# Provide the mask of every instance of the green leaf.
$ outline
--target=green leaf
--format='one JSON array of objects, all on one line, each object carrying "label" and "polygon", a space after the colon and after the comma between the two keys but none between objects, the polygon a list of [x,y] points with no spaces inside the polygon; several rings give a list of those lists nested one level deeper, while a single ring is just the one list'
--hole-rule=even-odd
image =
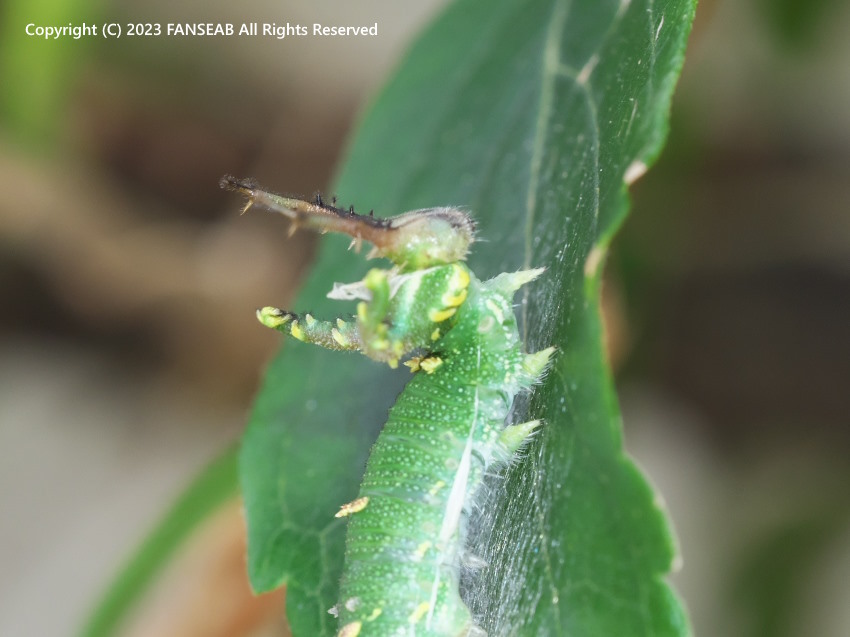
[{"label": "green leaf", "polygon": [[79,634],[82,637],[106,637],[116,634],[120,625],[182,544],[200,524],[222,505],[238,495],[237,464],[237,449],[230,449],[208,466],[192,483],[171,507],[162,520],[115,579]]},{"label": "green leaf", "polygon": [[[559,350],[553,370],[531,400],[516,407],[516,419],[543,417],[545,426],[525,459],[494,487],[476,537],[478,553],[490,564],[468,590],[469,601],[490,635],[681,635],[689,632],[683,611],[663,579],[674,557],[673,539],[651,489],[622,451],[620,417],[604,352],[598,307],[600,274],[606,248],[627,210],[626,183],[657,157],[665,135],[672,90],[680,69],[694,9],[692,0],[645,1],[555,0],[506,1],[462,0],[452,5],[416,44],[361,125],[336,186],[343,203],[386,215],[430,205],[468,205],[480,227],[470,264],[480,278],[523,267],[547,266],[546,275],[528,289],[520,309],[528,352],[555,344]],[[288,583],[288,614],[294,636],[334,635],[334,619],[325,611],[334,604],[343,551],[344,526],[332,518],[339,506],[355,497],[368,451],[405,376],[356,355],[341,355],[292,341],[270,367],[242,445],[241,476],[248,517],[250,577],[257,591]],[[369,266],[340,239],[329,237],[295,309],[329,317],[348,309],[324,298],[334,281],[355,281]]]}]

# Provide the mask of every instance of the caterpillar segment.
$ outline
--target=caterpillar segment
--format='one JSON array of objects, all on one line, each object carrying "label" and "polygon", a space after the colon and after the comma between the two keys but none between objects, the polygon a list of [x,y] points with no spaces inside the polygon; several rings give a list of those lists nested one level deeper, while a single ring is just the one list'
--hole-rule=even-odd
[{"label": "caterpillar segment", "polygon": [[340,318],[333,322],[315,319],[311,314],[302,315],[272,307],[265,307],[257,311],[257,318],[263,325],[289,335],[297,340],[318,345],[327,349],[345,351],[361,351],[363,347],[356,322],[350,318],[347,320]]},{"label": "caterpillar segment", "polygon": [[[458,587],[466,537],[464,521],[487,469],[512,459],[541,424],[537,420],[504,428],[504,422],[514,396],[537,381],[554,350],[544,350],[532,358],[523,353],[513,313],[509,311],[510,300],[503,291],[471,278],[467,300],[459,307],[455,324],[435,345],[443,362],[432,374],[416,373],[391,410],[387,424],[371,452],[359,497],[370,497],[370,506],[350,518],[341,597],[354,596],[364,599],[364,607],[381,606],[382,614],[368,625],[368,635],[379,637],[394,635],[441,637],[481,634],[459,596]],[[340,611],[341,626],[360,620],[367,631],[365,610]],[[479,325],[488,317],[493,326],[482,332]]]},{"label": "caterpillar segment", "polygon": [[[393,285],[397,276],[393,271],[372,269],[360,283],[360,296],[368,300],[359,300],[355,316],[340,317],[332,321],[316,319],[309,314],[303,315],[272,307],[258,309],[257,316],[262,324],[287,334],[298,340],[334,350],[359,351],[373,359],[396,367],[401,360],[420,348],[433,348],[437,336],[452,326],[455,313],[466,297],[469,275],[463,263],[432,267],[412,275],[405,276],[399,285]],[[440,364],[438,357],[425,357],[423,370],[428,370]],[[435,307],[434,298],[440,299]]]},{"label": "caterpillar segment", "polygon": [[355,316],[328,321],[267,307],[257,313],[262,323],[298,339],[330,349],[356,351],[394,367],[404,358],[414,374],[390,411],[387,422],[372,450],[357,499],[342,506],[337,515],[348,519],[345,561],[340,587],[340,601],[332,610],[339,622],[337,637],[484,637],[459,594],[461,564],[466,558],[466,520],[486,471],[501,463],[510,462],[542,424],[537,420],[504,427],[514,397],[540,381],[555,351],[553,347],[529,354],[524,352],[512,306],[514,293],[540,275],[542,268],[502,274],[482,283],[462,262],[474,237],[474,224],[464,212],[450,207],[410,212],[385,220],[362,216],[317,201],[307,202],[271,194],[248,181],[225,178],[222,185],[246,194],[249,204],[285,214],[295,224],[322,232],[337,231],[374,244],[371,256],[384,256],[395,264],[391,269],[372,269],[361,282],[334,286],[331,298],[359,300]]}]

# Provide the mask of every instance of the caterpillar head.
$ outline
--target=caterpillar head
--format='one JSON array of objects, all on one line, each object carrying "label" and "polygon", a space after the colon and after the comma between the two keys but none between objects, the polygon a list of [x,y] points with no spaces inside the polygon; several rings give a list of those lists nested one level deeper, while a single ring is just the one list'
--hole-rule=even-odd
[{"label": "caterpillar head", "polygon": [[416,270],[451,263],[465,259],[471,244],[474,240],[474,222],[461,208],[442,207],[411,211],[387,220],[385,233],[372,235],[369,239],[375,246],[369,256],[377,256],[386,257],[406,271]]}]

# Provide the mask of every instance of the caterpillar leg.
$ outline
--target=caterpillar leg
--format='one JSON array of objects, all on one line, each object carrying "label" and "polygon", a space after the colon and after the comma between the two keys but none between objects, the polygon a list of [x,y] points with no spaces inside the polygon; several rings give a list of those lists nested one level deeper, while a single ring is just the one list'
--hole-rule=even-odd
[{"label": "caterpillar leg", "polygon": [[509,453],[508,457],[513,456],[533,434],[534,432],[541,424],[541,420],[534,420],[506,427],[501,433],[498,438],[499,445]]},{"label": "caterpillar leg", "polygon": [[265,307],[257,311],[257,318],[263,325],[289,335],[301,341],[318,345],[327,349],[342,351],[359,351],[363,348],[356,322],[351,320],[347,321],[339,318],[334,322],[318,320],[309,314],[300,315],[272,307]]},{"label": "caterpillar leg", "polygon": [[552,356],[557,349],[553,346],[534,353],[525,355],[522,365],[524,370],[535,382],[541,378],[549,364]]},{"label": "caterpillar leg", "polygon": [[391,293],[388,272],[380,269],[371,269],[363,280],[363,284],[369,293],[370,300],[358,302],[357,311],[357,325],[359,332],[361,344],[361,351],[372,359],[385,362],[392,368],[396,368],[400,359],[408,349],[403,341],[398,335],[394,336],[390,333],[391,303]]},{"label": "caterpillar leg", "polygon": [[486,282],[486,285],[492,289],[500,292],[509,298],[512,298],[515,292],[524,285],[534,280],[544,272],[545,268],[532,269],[500,274]]},{"label": "caterpillar leg", "polygon": [[379,269],[371,269],[363,280],[363,284],[372,298],[368,301],[361,301],[357,307],[357,313],[358,323],[363,334],[374,334],[387,331],[380,329],[387,318],[390,307],[390,289],[387,272]]},{"label": "caterpillar leg", "polygon": [[393,368],[397,367],[399,359],[405,354],[405,344],[397,338],[392,338],[389,333],[390,287],[386,270],[372,269],[362,281],[371,298],[358,304],[356,318],[347,320],[338,317],[335,322],[318,320],[309,314],[302,315],[272,307],[261,308],[257,313],[258,320],[264,325],[289,335],[304,342],[312,343],[330,350],[359,351],[376,360],[388,363]]}]

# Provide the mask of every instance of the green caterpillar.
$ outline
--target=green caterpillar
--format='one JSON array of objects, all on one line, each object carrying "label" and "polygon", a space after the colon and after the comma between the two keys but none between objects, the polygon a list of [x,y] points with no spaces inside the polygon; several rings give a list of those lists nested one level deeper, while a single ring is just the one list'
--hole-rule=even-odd
[{"label": "green caterpillar", "polygon": [[339,617],[339,637],[479,637],[486,634],[475,624],[459,593],[459,580],[466,535],[465,520],[485,471],[494,464],[508,462],[540,424],[537,420],[507,427],[503,425],[515,396],[541,379],[555,348],[549,348],[530,355],[523,352],[511,301],[517,289],[541,275],[542,269],[505,273],[482,283],[463,262],[474,237],[474,224],[467,214],[456,208],[436,208],[414,211],[387,219],[364,216],[316,200],[311,202],[274,195],[251,182],[225,177],[221,186],[247,195],[245,210],[254,205],[284,214],[297,226],[348,234],[357,246],[365,239],[375,246],[369,255],[390,259],[393,269],[372,269],[361,282],[335,286],[330,298],[359,300],[356,316],[327,321],[270,307],[257,311],[260,322],[300,340],[336,350],[358,351],[393,368],[403,359],[415,374],[390,411],[388,421],[371,452],[358,498],[342,506],[337,517],[350,516],[339,602],[332,610]]}]

